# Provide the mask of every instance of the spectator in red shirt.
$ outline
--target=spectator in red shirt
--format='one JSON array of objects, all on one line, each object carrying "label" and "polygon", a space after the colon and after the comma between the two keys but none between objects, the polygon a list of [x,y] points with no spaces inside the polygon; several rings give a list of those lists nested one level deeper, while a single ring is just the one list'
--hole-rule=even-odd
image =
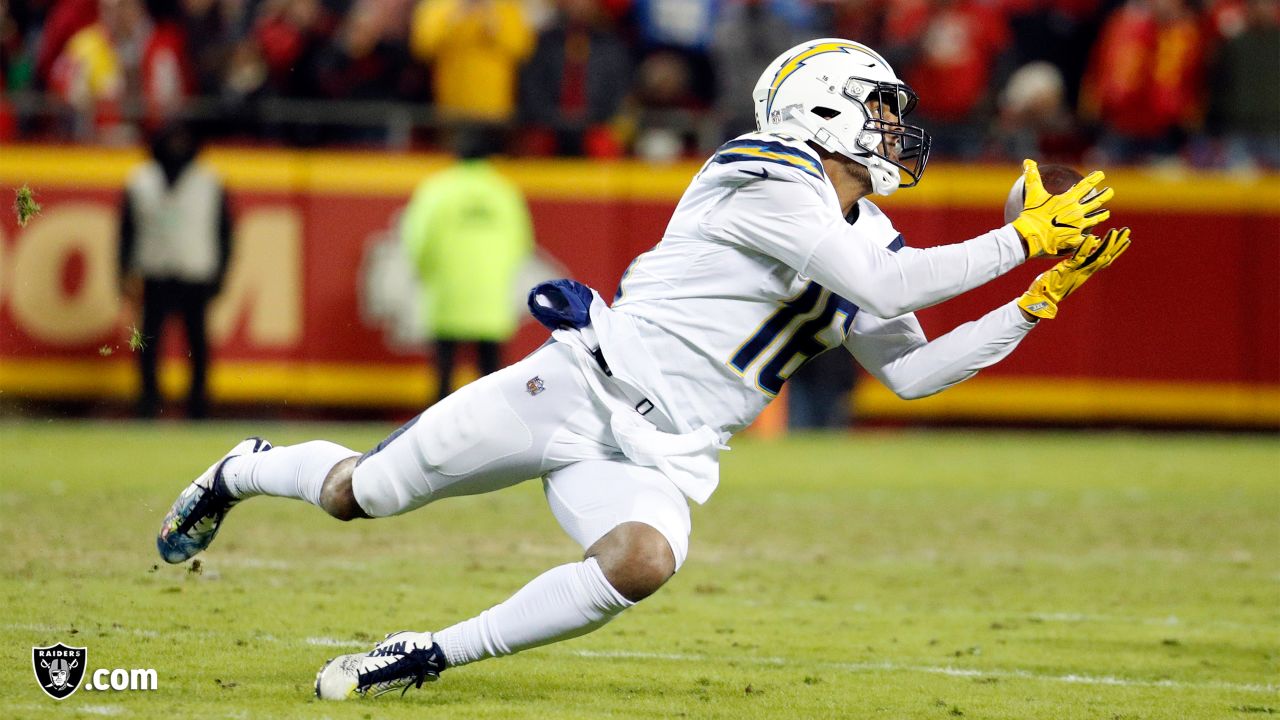
[{"label": "spectator in red shirt", "polygon": [[98,0],[58,0],[46,19],[37,53],[36,68],[36,75],[42,86],[49,86],[54,63],[62,54],[66,44],[75,34],[98,21]]},{"label": "spectator in red shirt", "polygon": [[992,109],[992,87],[1004,73],[1001,69],[1010,40],[1005,19],[996,7],[974,0],[902,0],[892,4],[886,24],[886,37],[898,54],[907,54],[905,77],[908,84],[927,101],[918,108],[934,138],[934,150],[954,157],[972,157],[982,148],[971,139],[982,134]]},{"label": "spectator in red shirt", "polygon": [[264,4],[254,33],[268,68],[270,88],[277,94],[288,97],[316,97],[320,94],[316,86],[314,70],[319,56],[333,32],[335,22],[319,0],[268,0]]},{"label": "spectator in red shirt", "polygon": [[143,51],[140,68],[141,92],[146,114],[145,121],[148,130],[155,131],[183,107],[187,99],[198,92],[195,69],[188,52],[187,37],[182,22],[182,15],[175,3],[153,0],[148,6],[154,25]]},{"label": "spectator in red shirt", "polygon": [[1082,115],[1102,125],[1097,148],[1100,163],[1131,162],[1176,155],[1187,133],[1198,128],[1203,114],[1203,78],[1205,47],[1199,19],[1185,0],[1132,0],[1106,20],[1081,91]]}]

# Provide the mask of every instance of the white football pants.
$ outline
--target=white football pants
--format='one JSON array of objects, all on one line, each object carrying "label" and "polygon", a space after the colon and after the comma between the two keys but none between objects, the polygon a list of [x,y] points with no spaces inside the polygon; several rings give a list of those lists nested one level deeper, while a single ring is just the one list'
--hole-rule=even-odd
[{"label": "white football pants", "polygon": [[613,381],[592,364],[578,362],[573,353],[583,352],[563,343],[550,343],[521,361],[463,387],[406,424],[362,458],[353,475],[352,491],[361,508],[373,518],[405,513],[441,498],[490,492],[542,476],[548,504],[563,529],[585,549],[622,522],[642,522],[658,530],[667,539],[679,568],[686,558],[691,527],[688,505],[682,493],[660,470],[631,463],[620,451],[610,429],[610,411],[591,393],[583,373],[596,371],[598,384],[611,389]]}]

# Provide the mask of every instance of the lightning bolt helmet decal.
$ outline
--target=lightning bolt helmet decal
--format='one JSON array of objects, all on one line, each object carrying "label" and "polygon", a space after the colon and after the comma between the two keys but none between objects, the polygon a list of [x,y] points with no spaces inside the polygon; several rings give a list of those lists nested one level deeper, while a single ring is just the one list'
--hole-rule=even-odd
[{"label": "lightning bolt helmet decal", "polygon": [[774,99],[780,86],[809,60],[819,55],[836,52],[847,54],[851,51],[864,53],[879,63],[887,67],[887,63],[881,56],[867,48],[848,41],[837,40],[835,41],[821,41],[809,46],[783,63],[776,73],[770,85],[766,108],[766,114],[771,113]]}]

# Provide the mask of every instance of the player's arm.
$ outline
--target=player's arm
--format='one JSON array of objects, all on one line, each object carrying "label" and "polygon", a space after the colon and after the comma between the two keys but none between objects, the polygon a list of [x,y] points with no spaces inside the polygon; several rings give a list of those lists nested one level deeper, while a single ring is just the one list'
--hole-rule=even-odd
[{"label": "player's arm", "polygon": [[1056,317],[1059,303],[1076,290],[1095,273],[1107,267],[1128,248],[1130,231],[1125,228],[1107,231],[1103,237],[1088,236],[1076,253],[1036,279],[1026,293],[1016,300],[1001,306],[977,320],[967,323],[931,341],[926,338],[913,313],[885,320],[866,313],[855,315],[853,330],[845,345],[863,367],[903,399],[916,399],[934,394],[962,381],[1008,356],[1039,319]]},{"label": "player's arm", "polygon": [[858,231],[828,206],[817,187],[805,181],[778,178],[749,184],[734,192],[703,218],[703,229],[709,237],[736,243],[775,258],[874,315],[888,319],[945,301],[1009,271],[1026,260],[1021,238],[1010,225],[962,243],[926,249],[903,248],[899,253],[886,249]]},{"label": "player's arm", "polygon": [[1061,261],[1048,271],[1037,277],[1028,290],[1016,301],[1025,317],[1051,319],[1056,317],[1059,303],[1074,292],[1095,273],[1106,268],[1130,246],[1130,228],[1110,229],[1101,237],[1090,235],[1071,257]]},{"label": "player's arm", "polygon": [[977,320],[966,323],[932,340],[928,341],[914,313],[886,319],[860,312],[854,319],[853,331],[844,345],[865,369],[903,399],[916,399],[932,395],[965,380],[1009,355],[1036,323],[1025,319],[1014,301],[997,308]]}]

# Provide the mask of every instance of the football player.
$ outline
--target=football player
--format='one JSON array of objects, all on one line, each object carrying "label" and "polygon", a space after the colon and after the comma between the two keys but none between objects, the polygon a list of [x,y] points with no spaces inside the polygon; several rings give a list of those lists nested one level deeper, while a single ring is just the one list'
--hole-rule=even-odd
[{"label": "football player", "polygon": [[[690,528],[689,500],[703,504],[718,484],[718,455],[732,434],[747,426],[780,391],[785,380],[809,358],[841,344],[874,376],[905,399],[932,395],[1005,358],[1041,318],[1053,318],[1062,299],[1128,247],[1128,230],[1088,235],[1108,214],[1102,172],[1092,173],[1061,196],[1045,193],[1034,162],[1025,162],[1026,205],[1013,223],[964,242],[928,249],[910,249],[887,216],[867,199],[919,183],[931,147],[927,132],[906,122],[918,99],[880,55],[855,41],[819,38],[786,51],[763,72],[753,94],[758,131],[726,143],[707,161],[682,197],[660,243],[631,262],[611,307],[590,289],[567,280],[544,284],[530,294],[531,311],[553,330],[552,340],[520,362],[474,382],[425,411],[364,455],[325,440],[278,448],[254,437],[237,445],[184,490],[165,519],[157,541],[163,559],[181,563],[208,546],[231,507],[261,494],[305,500],[341,520],[398,515],[443,498],[489,492],[541,476],[550,509],[564,530],[585,549],[584,559],[549,569],[498,605],[439,631],[392,633],[369,652],[343,655],[323,665],[315,680],[318,697],[336,699],[422,685],[446,669],[575,637],[596,629],[660,588],[686,561]],[[1074,253],[1037,278],[1027,293],[931,341],[911,313],[973,289],[1032,258]]]}]

